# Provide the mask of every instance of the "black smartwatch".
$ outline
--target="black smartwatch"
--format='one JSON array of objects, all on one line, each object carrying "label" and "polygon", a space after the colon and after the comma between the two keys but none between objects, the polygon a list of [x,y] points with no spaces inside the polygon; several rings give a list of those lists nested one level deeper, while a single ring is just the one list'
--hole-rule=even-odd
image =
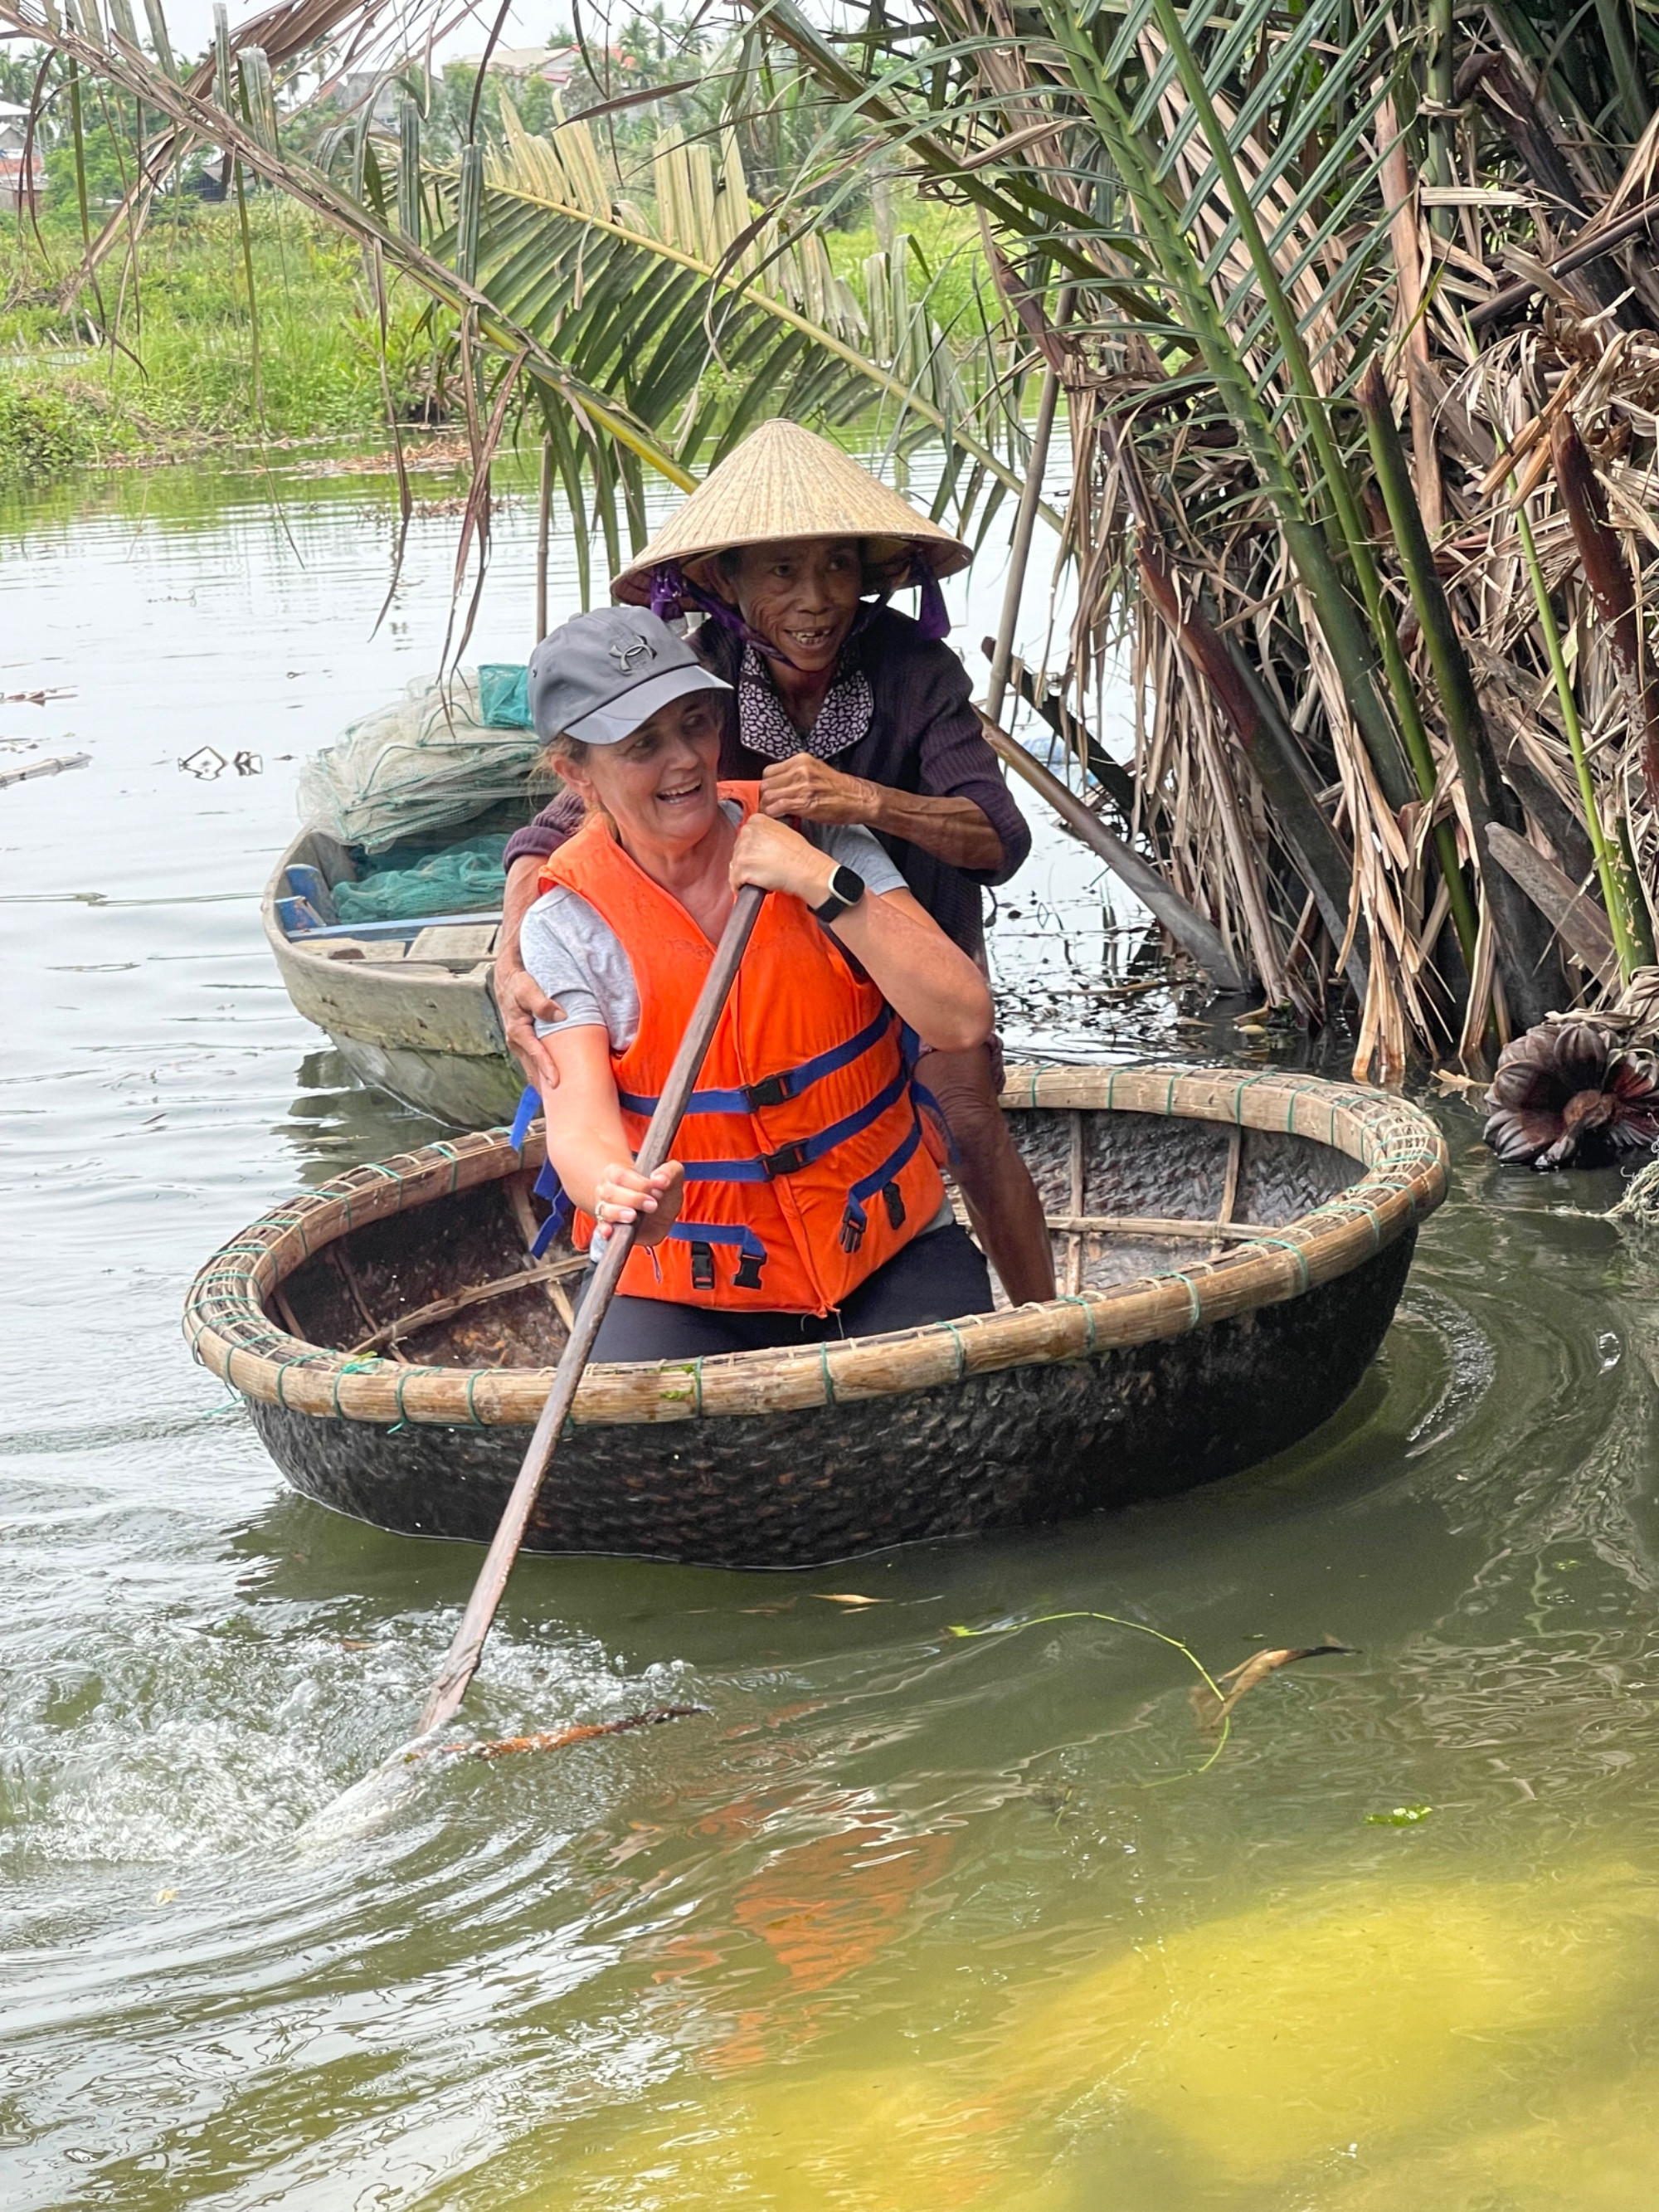
[{"label": "black smartwatch", "polygon": [[837,863],[831,878],[830,894],[823,902],[811,910],[821,923],[828,925],[862,900],[866,889],[866,882],[856,872],[843,865]]}]

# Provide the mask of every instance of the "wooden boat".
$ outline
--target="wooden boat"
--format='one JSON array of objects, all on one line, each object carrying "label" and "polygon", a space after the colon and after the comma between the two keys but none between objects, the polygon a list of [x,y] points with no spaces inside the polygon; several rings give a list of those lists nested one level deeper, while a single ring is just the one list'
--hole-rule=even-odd
[{"label": "wooden boat", "polygon": [[298,1012],[325,1031],[356,1076],[452,1127],[476,1129],[512,1116],[523,1079],[508,1056],[491,981],[499,914],[447,916],[418,924],[366,924],[346,929],[335,924],[330,892],[357,872],[347,848],[320,830],[307,830],[290,844],[274,869],[262,901],[262,921],[282,980]]},{"label": "wooden boat", "polygon": [[[1428,1117],[1394,1097],[1307,1078],[1220,1069],[1060,1067],[1013,1072],[1004,1102],[1051,1217],[1063,1293],[1053,1301],[894,1334],[690,1362],[601,1364],[589,1370],[531,1528],[533,1548],[751,1566],[805,1566],[914,1540],[1042,1522],[1210,1482],[1283,1449],[1324,1422],[1353,1390],[1378,1348],[1407,1277],[1419,1224],[1444,1196],[1446,1151]],[[556,1244],[538,1267],[525,1251],[537,1223],[527,1187],[544,1155],[538,1127],[519,1153],[498,1128],[355,1170],[270,1212],[213,1256],[191,1290],[185,1325],[197,1357],[245,1397],[271,1455],[305,1495],[394,1531],[481,1540],[492,1534],[562,1340],[578,1259]]]}]

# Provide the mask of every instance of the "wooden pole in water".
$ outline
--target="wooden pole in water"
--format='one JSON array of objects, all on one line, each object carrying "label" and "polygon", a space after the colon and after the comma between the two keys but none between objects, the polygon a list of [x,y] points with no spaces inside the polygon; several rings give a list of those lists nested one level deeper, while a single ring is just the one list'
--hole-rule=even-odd
[{"label": "wooden pole in water", "polygon": [[[420,1718],[416,1735],[423,1737],[451,1719],[465,1697],[547,1471],[640,1224],[613,1227],[580,1309],[501,1519],[443,1666]],[[740,890],[637,1157],[639,1169],[648,1174],[666,1160],[766,894],[753,885]]]},{"label": "wooden pole in water", "polygon": [[[1060,394],[1060,380],[1058,367],[1051,361],[1045,368],[1026,478],[1018,507],[1003,605],[988,681],[985,711],[994,723],[1000,721],[1012,659],[1013,642]],[[1057,305],[1056,325],[1062,327],[1069,319],[1074,295],[1069,288],[1061,293]]]},{"label": "wooden pole in water", "polygon": [[1172,889],[1148,862],[1107,830],[1094,813],[1054,775],[981,710],[980,718],[987,740],[995,754],[1044,798],[1055,812],[1100,857],[1207,975],[1218,991],[1231,996],[1246,993],[1250,988],[1215,926]]},{"label": "wooden pole in water", "polygon": [[553,469],[551,436],[544,434],[541,449],[537,546],[535,643],[538,643],[548,635],[548,580]]}]

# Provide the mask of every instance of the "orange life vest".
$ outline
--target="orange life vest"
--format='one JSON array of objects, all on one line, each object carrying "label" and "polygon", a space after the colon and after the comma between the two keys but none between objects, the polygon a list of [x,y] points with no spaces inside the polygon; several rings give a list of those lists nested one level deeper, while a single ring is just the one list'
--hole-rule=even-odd
[{"label": "orange life vest", "polygon": [[[738,1310],[829,1312],[936,1217],[945,1195],[913,1090],[898,1018],[875,988],[798,898],[775,892],[765,901],[674,1147],[688,1178],[681,1217],[666,1240],[629,1255],[619,1287],[627,1295]],[[638,867],[599,819],[592,819],[543,866],[541,889],[562,884],[583,896],[615,933],[629,956],[641,1006],[639,1035],[612,1063],[630,1146],[637,1150],[711,963],[714,949],[681,903]],[[757,808],[759,784],[720,784],[721,798],[739,801],[745,820]],[[573,1236],[580,1247],[590,1242],[593,1222],[578,1212]]]}]

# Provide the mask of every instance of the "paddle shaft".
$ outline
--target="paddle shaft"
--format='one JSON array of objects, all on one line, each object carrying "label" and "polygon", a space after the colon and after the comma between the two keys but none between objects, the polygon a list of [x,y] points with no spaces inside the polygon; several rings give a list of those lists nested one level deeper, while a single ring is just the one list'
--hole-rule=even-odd
[{"label": "paddle shaft", "polygon": [[[423,1736],[453,1717],[470,1686],[525,1532],[642,1217],[612,1228],[579,1310],[501,1521],[445,1662],[421,1717],[416,1735]],[[739,891],[636,1158],[637,1166],[648,1175],[668,1157],[765,896],[763,890],[749,884]]]}]

